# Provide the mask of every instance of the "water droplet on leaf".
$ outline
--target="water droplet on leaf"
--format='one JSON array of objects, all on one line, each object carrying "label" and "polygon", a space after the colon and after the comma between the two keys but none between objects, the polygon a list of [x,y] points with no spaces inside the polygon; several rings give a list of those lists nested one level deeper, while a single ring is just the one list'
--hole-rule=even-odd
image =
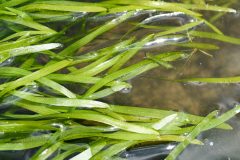
[{"label": "water droplet on leaf", "polygon": [[120,91],[120,92],[126,94],[131,92],[131,88],[125,88]]}]

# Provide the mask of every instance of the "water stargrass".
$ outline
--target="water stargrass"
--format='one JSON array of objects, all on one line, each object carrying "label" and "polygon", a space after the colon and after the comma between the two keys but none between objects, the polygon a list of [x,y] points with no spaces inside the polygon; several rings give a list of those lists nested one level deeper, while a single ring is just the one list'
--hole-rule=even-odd
[{"label": "water stargrass", "polygon": [[[30,159],[35,160],[43,160],[47,159],[60,160],[66,159],[75,160],[81,159],[85,160],[124,159],[119,153],[144,143],[157,143],[178,142],[179,144],[169,155],[166,159],[175,159],[185,148],[188,144],[203,145],[201,141],[195,138],[202,132],[214,128],[225,130],[232,130],[231,126],[226,122],[237,114],[240,110],[239,105],[219,116],[215,116],[217,110],[205,117],[176,111],[110,104],[106,97],[120,91],[130,90],[133,86],[128,81],[152,69],[158,68],[171,69],[175,67],[175,62],[187,59],[195,49],[204,50],[219,50],[219,46],[198,41],[201,38],[217,40],[228,43],[239,45],[240,40],[223,34],[212,22],[218,19],[220,15],[237,12],[233,9],[227,7],[235,2],[228,3],[223,6],[209,5],[202,1],[198,3],[176,3],[160,1],[142,0],[138,1],[126,0],[113,1],[109,0],[94,3],[64,0],[57,1],[43,0],[36,1],[30,0],[12,0],[6,1],[2,0],[0,4],[0,98],[1,103],[0,124],[0,151],[18,151],[31,149],[34,153]],[[226,77],[224,78],[186,78],[175,81],[179,82],[232,83],[240,83],[239,77]],[[153,22],[171,18],[171,16],[182,19],[186,18],[185,22],[178,25],[157,25]],[[163,45],[175,46],[175,51],[152,51],[151,48],[165,46]],[[210,20],[204,18],[199,10],[220,13]],[[120,33],[115,39],[113,33],[120,31],[124,29],[124,34]],[[107,43],[99,47],[95,44],[101,43],[104,38]],[[138,36],[137,30],[149,30]],[[144,58],[136,59],[141,52],[145,53]],[[211,31],[202,31],[202,26],[206,27]],[[129,25],[134,25],[133,29],[125,29]]]}]

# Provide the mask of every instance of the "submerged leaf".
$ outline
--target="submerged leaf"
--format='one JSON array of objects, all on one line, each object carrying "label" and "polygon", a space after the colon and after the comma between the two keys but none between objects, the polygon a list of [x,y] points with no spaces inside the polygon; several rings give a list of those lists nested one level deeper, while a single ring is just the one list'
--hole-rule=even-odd
[{"label": "submerged leaf", "polygon": [[[216,112],[209,114],[206,118],[181,112],[170,111],[150,108],[143,108],[113,105],[105,103],[112,99],[104,98],[119,91],[128,90],[132,87],[129,80],[147,71],[160,66],[173,69],[176,61],[188,57],[191,50],[216,50],[218,46],[211,44],[197,42],[195,37],[213,39],[235,44],[240,44],[239,39],[223,35],[219,29],[208,21],[198,10],[216,11],[221,13],[230,12],[235,12],[235,10],[221,6],[209,5],[203,0],[199,1],[195,0],[175,3],[162,1],[144,0],[135,1],[131,0],[107,0],[96,2],[81,2],[72,0],[0,0],[0,63],[0,91],[1,103],[0,126],[1,135],[0,144],[0,150],[4,151],[33,149],[35,153],[30,159],[35,160],[47,159],[60,160],[69,159],[73,160],[78,159],[121,159],[118,153],[136,145],[155,143],[180,142],[170,155],[170,159],[176,158],[188,144],[202,145],[201,141],[195,139],[197,135],[206,130],[214,128],[225,129],[233,129],[225,122],[240,112],[239,105],[218,117],[214,117]],[[235,83],[240,82],[240,77],[227,77],[225,78],[189,78],[177,80],[181,82]],[[197,31],[203,23],[217,33]],[[130,60],[140,51],[144,53],[138,63]],[[52,51],[51,50],[59,47],[64,44],[65,49]],[[169,51],[164,51],[160,47],[169,45]],[[133,29],[128,31],[128,23],[135,25]],[[113,28],[117,29],[111,32]]]},{"label": "submerged leaf", "polygon": [[52,98],[46,97],[36,96],[33,94],[25,92],[20,91],[16,91],[12,94],[23,99],[37,103],[48,104],[48,105],[59,106],[74,107],[78,107],[95,108],[93,107],[100,108],[105,108],[109,107],[109,105],[105,103],[97,101],[81,99],[71,98]]},{"label": "submerged leaf", "polygon": [[16,48],[9,50],[2,51],[0,52],[1,60],[0,58],[0,63],[7,59],[12,57],[19,56],[27,54],[39,52],[53,49],[60,47],[62,45],[59,43],[48,43],[50,44],[46,44],[36,45],[28,46],[24,47]]},{"label": "submerged leaf", "polygon": [[134,12],[129,12],[125,13],[119,17],[115,19],[114,19],[102,26],[90,33],[86,36],[82,38],[66,48],[61,52],[58,54],[63,55],[70,55],[79,48],[80,48],[88,43],[94,39],[98,36],[117,26],[118,25],[129,18],[134,15]]},{"label": "submerged leaf", "polygon": [[65,4],[61,5],[60,3],[54,4],[48,4],[35,3],[31,4],[21,7],[22,10],[28,11],[32,11],[47,10],[62,11],[79,12],[102,12],[106,11],[106,8],[103,7],[90,5],[90,6],[82,4],[80,5],[69,5]]},{"label": "submerged leaf", "polygon": [[175,160],[180,153],[190,144],[190,140],[191,142],[196,136],[202,132],[204,127],[209,123],[214,116],[216,116],[217,112],[218,111],[215,111],[211,113],[200,122],[187,136],[187,139],[186,139],[174,148],[167,157],[166,160]]},{"label": "submerged leaf", "polygon": [[213,39],[229,43],[240,45],[240,38],[236,38],[232,37],[219,34],[209,32],[197,31],[192,31],[188,33],[191,35],[197,37],[204,38]]},{"label": "submerged leaf", "polygon": [[221,78],[187,78],[176,80],[179,82],[188,82],[195,83],[197,82],[208,83],[223,84],[227,83],[225,84],[234,83],[240,83],[240,77],[225,77]]},{"label": "submerged leaf", "polygon": [[39,70],[21,78],[17,79],[17,80],[10,83],[0,92],[1,97],[2,96],[8,92],[13,90],[19,87],[27,84],[31,82],[47,75],[54,72],[59,70],[65,67],[71,63],[71,62],[67,60],[63,60],[63,61],[58,62],[51,65],[45,67]]}]

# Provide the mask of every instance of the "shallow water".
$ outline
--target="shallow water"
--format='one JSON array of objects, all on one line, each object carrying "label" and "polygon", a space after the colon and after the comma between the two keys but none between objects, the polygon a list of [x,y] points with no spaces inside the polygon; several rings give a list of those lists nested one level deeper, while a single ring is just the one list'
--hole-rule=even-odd
[{"label": "shallow water", "polygon": [[[235,76],[239,76],[240,65],[239,61],[240,57],[240,46],[217,42],[221,47],[219,51],[210,52],[213,56],[213,58],[207,56],[199,52],[195,53],[189,60],[180,61],[174,65],[177,69],[168,70],[163,68],[158,68],[148,73],[131,80],[133,86],[133,90],[125,90],[110,97],[105,99],[106,101],[117,104],[140,106],[177,110],[200,115],[205,115],[215,109],[219,109],[222,113],[233,107],[235,103],[238,103],[240,99],[240,85],[238,84],[225,85],[211,84],[192,84],[171,82],[162,80],[160,79],[165,78],[173,79],[184,77],[214,77]],[[240,122],[238,116],[230,121],[234,129],[231,131],[214,130],[208,131],[199,136],[199,139],[203,141],[205,145],[203,146],[190,145],[182,154],[179,158],[179,160],[209,160],[235,160],[240,159],[240,155],[238,143],[240,140]],[[130,160],[143,160],[158,159],[169,152],[174,144],[169,144],[167,145],[158,145],[139,148],[123,153],[123,157],[126,157]],[[229,14],[223,17],[218,23],[218,27],[222,29],[225,34],[234,36],[240,38],[240,15]],[[81,51],[93,50],[104,46],[119,40],[119,36],[123,35],[129,26],[125,24],[125,26],[120,27],[112,32],[102,36],[89,45],[83,48]],[[164,50],[168,50],[169,46],[164,45],[165,41],[162,39],[161,43],[153,47],[152,44],[144,49],[133,61],[143,58],[146,55],[142,54],[150,50],[157,53]],[[144,30],[139,30],[135,33],[140,37],[149,31]],[[18,153],[21,158],[23,152],[10,152],[8,157],[12,155],[15,157]],[[113,18],[114,17],[106,17],[102,19],[98,19],[98,23]]]},{"label": "shallow water", "polygon": [[200,160],[239,160],[240,158],[239,146],[240,134],[240,125],[239,118],[235,118],[230,121],[230,124],[234,127],[233,131],[222,131],[215,129],[206,132],[202,134],[199,138],[199,139],[203,141],[205,145],[200,147],[198,146],[189,146],[187,150],[185,150],[179,158],[179,160],[193,160],[191,159]]},{"label": "shallow water", "polygon": [[[187,62],[185,61],[180,62],[175,65],[177,69],[173,70],[168,70],[159,68],[152,71],[131,81],[133,88],[131,92],[126,94],[120,93],[113,96],[111,101],[115,103],[127,105],[142,106],[146,107],[151,106],[155,108],[163,108],[187,112],[201,115],[205,115],[215,109],[219,109],[223,113],[231,108],[240,101],[240,84],[196,84],[178,83],[160,80],[163,78],[197,77],[216,77],[239,76],[240,65],[239,61],[240,57],[240,46],[217,42],[221,49],[210,53],[214,56],[211,58],[199,52],[195,53]],[[191,145],[180,155],[179,160],[236,160],[240,159],[239,145],[240,137],[240,117],[236,117],[228,122],[233,126],[233,130],[229,131],[224,131],[215,129],[203,133],[199,138],[206,145],[202,146]],[[225,34],[240,38],[240,14],[230,14],[221,18],[217,24],[219,28],[221,28]],[[150,158],[145,155],[129,158],[132,159],[160,159],[161,153],[159,157]],[[153,157],[159,153],[159,150],[161,150],[165,147],[160,145],[158,149],[151,149]],[[131,151],[131,154],[140,152],[144,153],[144,149],[140,148],[139,150]],[[146,147],[146,154],[149,153],[149,147]],[[217,43],[212,41],[211,41],[208,43]]]},{"label": "shallow water", "polygon": [[[210,44],[213,43],[220,46],[220,50],[208,52],[214,56],[210,57],[200,52],[195,52],[190,59],[180,61],[173,65],[177,69],[166,69],[160,67],[149,72],[134,79],[130,82],[134,87],[130,90],[125,90],[105,99],[105,101],[115,104],[160,108],[175,110],[200,115],[205,115],[214,110],[219,109],[221,113],[227,111],[240,101],[240,84],[193,84],[172,82],[162,80],[163,78],[174,79],[186,77],[216,77],[239,76],[240,65],[239,61],[240,57],[240,46],[214,41],[208,41]],[[239,118],[237,117],[230,121],[234,129],[231,131],[224,131],[215,129],[203,133],[198,138],[204,142],[204,146],[191,145],[180,155],[179,160],[235,160],[240,159],[240,154],[238,144],[240,140],[240,125]],[[149,146],[124,152],[121,157],[126,157],[130,160],[143,160],[162,159],[169,151],[169,145],[159,145],[155,146]],[[126,29],[133,27],[128,24],[124,24],[119,27],[95,40],[89,45],[81,49],[80,52],[85,52],[106,46],[117,41],[126,33]],[[217,26],[227,35],[240,38],[240,14],[227,14],[217,22]],[[156,46],[146,47],[132,61],[132,63],[140,59],[144,58],[146,52],[150,51],[157,53],[173,49],[163,43],[159,43]],[[141,29],[133,33],[139,38],[152,31]],[[136,20],[142,20],[142,17],[136,17]],[[102,20],[105,21],[104,17]]]}]

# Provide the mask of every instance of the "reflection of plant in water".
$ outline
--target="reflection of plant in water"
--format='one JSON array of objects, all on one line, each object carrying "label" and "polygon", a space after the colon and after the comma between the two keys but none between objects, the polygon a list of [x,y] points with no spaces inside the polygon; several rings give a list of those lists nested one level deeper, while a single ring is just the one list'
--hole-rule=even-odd
[{"label": "reflection of plant in water", "polygon": [[[71,1],[46,1],[12,0],[0,3],[0,25],[1,29],[0,34],[0,60],[1,64],[0,71],[1,78],[0,93],[2,101],[1,124],[2,139],[0,143],[0,150],[23,150],[40,147],[31,159],[46,159],[51,156],[55,159],[63,159],[73,157],[72,159],[109,159],[118,158],[116,155],[127,148],[143,142],[164,141],[172,141],[181,142],[169,155],[166,159],[175,159],[188,144],[203,144],[194,138],[202,132],[211,128],[232,129],[225,122],[239,112],[239,106],[216,118],[217,110],[204,117],[196,116],[178,112],[125,106],[120,106],[104,103],[101,99],[119,91],[126,90],[132,87],[127,81],[145,72],[157,67],[173,68],[172,62],[187,58],[196,50],[209,55],[205,50],[216,50],[220,47],[215,45],[196,41],[197,38],[213,39],[234,44],[240,44],[239,39],[223,35],[221,31],[205,19],[198,10],[219,11],[210,21],[214,21],[224,13],[229,12],[236,12],[235,10],[214,5],[205,5],[205,1],[181,3],[173,3],[143,0],[139,1],[124,0],[116,1],[105,1],[97,3],[91,3]],[[108,32],[112,29],[121,26],[121,23],[128,23],[131,28],[116,41],[110,43],[105,47],[91,51],[81,52],[87,45],[91,45],[98,36]],[[238,77],[217,79],[212,78],[198,79],[183,79],[178,81],[233,83],[239,82]],[[126,63],[142,49],[148,50],[145,59],[130,65]],[[176,50],[155,54],[149,49],[156,48],[163,45],[174,46]],[[144,36],[135,38],[135,34],[139,29],[144,30]],[[67,33],[76,27],[82,31],[77,34]],[[202,25],[208,26],[211,31],[200,31]],[[233,1],[221,5],[229,6]]]}]

